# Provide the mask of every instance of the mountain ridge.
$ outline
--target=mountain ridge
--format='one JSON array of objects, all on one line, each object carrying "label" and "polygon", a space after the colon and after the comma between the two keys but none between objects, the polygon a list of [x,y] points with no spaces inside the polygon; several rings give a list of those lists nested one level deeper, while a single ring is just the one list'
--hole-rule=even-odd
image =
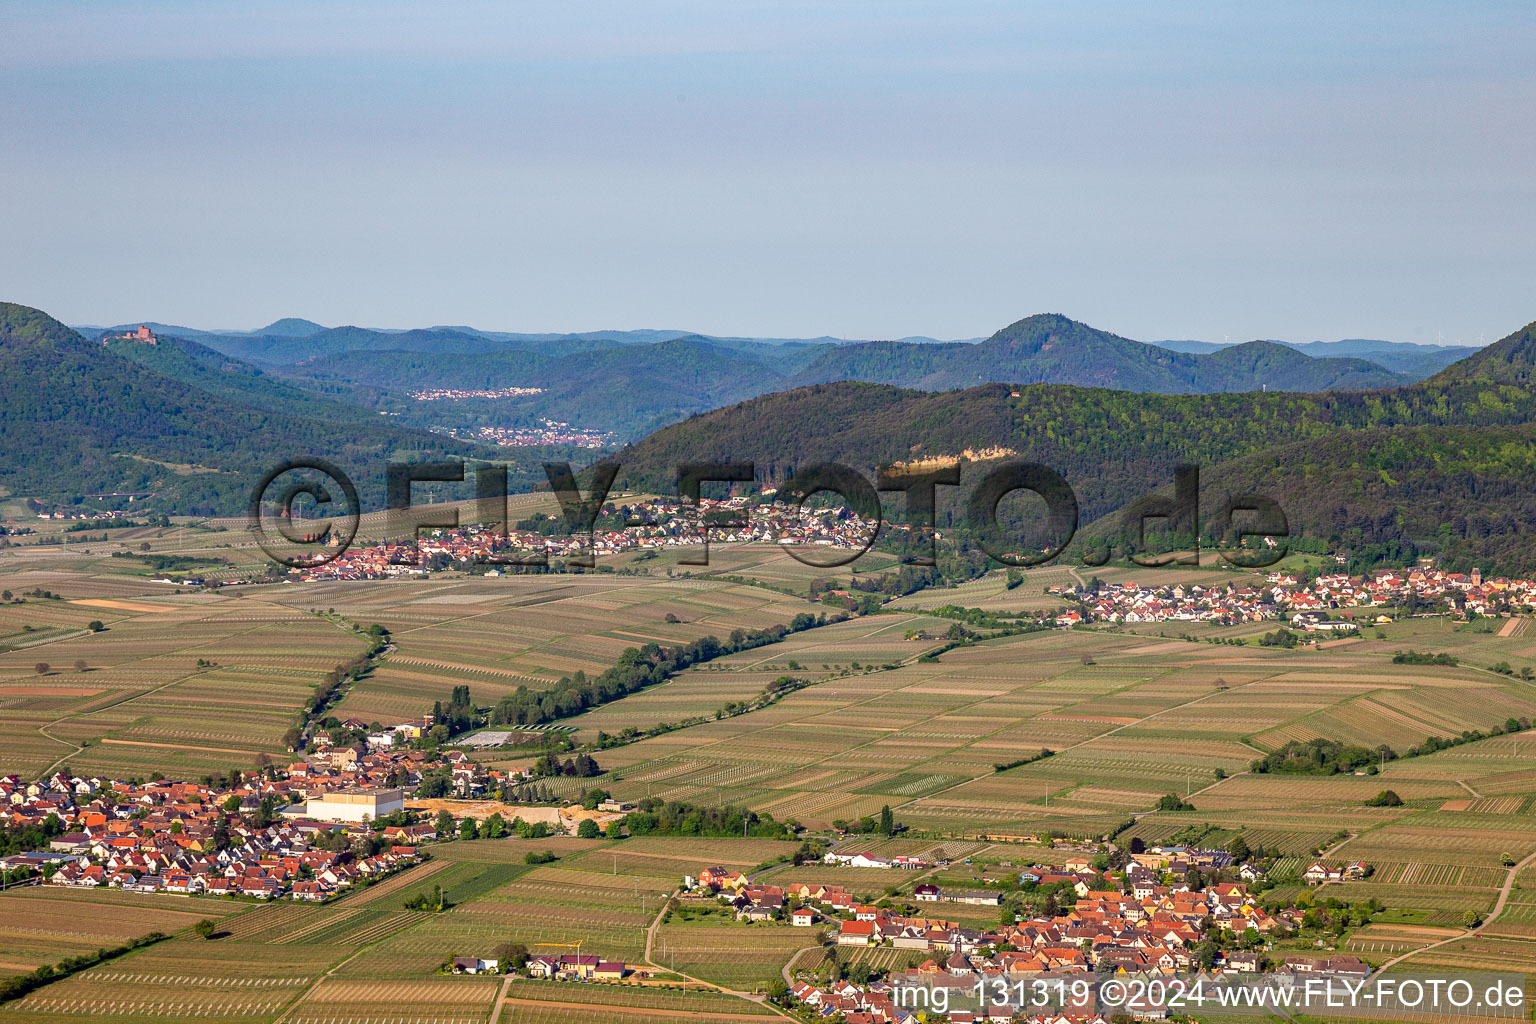
[{"label": "mountain ridge", "polygon": [[[837,380],[859,380],[939,392],[999,381],[1017,386],[1054,383],[1168,394],[1275,390],[1309,392],[1394,386],[1412,379],[1358,358],[1312,358],[1291,347],[1263,341],[1225,347],[1208,354],[1182,354],[1103,331],[1056,313],[1023,318],[976,342],[896,341],[833,343],[736,339],[661,331],[592,333],[535,339],[466,327],[440,327],[388,333],[350,325],[310,331],[307,321],[292,327],[292,335],[202,335],[197,342],[261,368],[295,386],[317,389],[423,426],[528,428],[543,417],[615,434],[624,442],[691,414],[771,391]],[[417,407],[407,397],[417,389],[498,389],[507,387],[538,388],[546,397],[496,405]]]},{"label": "mountain ridge", "polygon": [[911,345],[894,342],[858,343],[826,351],[792,379],[792,384],[803,385],[849,379],[943,391],[995,381],[1021,384],[1052,383],[1166,394],[1256,390],[1315,391],[1380,387],[1406,382],[1404,378],[1366,360],[1317,359],[1273,342],[1251,342],[1205,354],[1180,353],[1102,331],[1060,314],[1037,314],[1012,323],[975,346],[962,343]]},{"label": "mountain ridge", "polygon": [[[680,461],[754,461],[761,481],[780,484],[798,469],[819,462],[840,462],[869,475],[878,466],[919,458],[953,458],[963,451],[1001,450],[1064,474],[1078,495],[1084,524],[1109,515],[1167,483],[1181,462],[1208,467],[1212,488],[1230,475],[1236,488],[1291,494],[1298,528],[1351,545],[1409,545],[1416,551],[1456,552],[1458,559],[1490,558],[1485,567],[1513,571],[1523,552],[1536,558],[1536,545],[1496,540],[1511,530],[1524,535],[1536,505],[1524,496],[1536,467],[1524,446],[1513,453],[1503,441],[1536,436],[1536,390],[1517,385],[1536,371],[1536,326],[1531,324],[1428,381],[1367,391],[1147,394],[1055,384],[985,385],[957,391],[925,392],[871,383],[835,382],[805,386],[690,417],[626,448],[620,455],[623,487],[667,487],[669,467]],[[1461,524],[1444,537],[1428,525],[1443,513]],[[987,464],[963,461],[968,487]],[[1415,443],[1432,443],[1438,459],[1414,453]],[[1406,480],[1392,474],[1393,457],[1412,471]],[[1417,502],[1434,511],[1431,515],[1403,514]],[[956,522],[952,506],[940,525]]]},{"label": "mountain ridge", "polygon": [[9,493],[75,501],[83,493],[156,492],[168,510],[195,514],[234,513],[243,508],[250,484],[278,458],[318,454],[356,467],[358,487],[375,506],[383,501],[383,465],[393,453],[415,451],[437,458],[475,454],[475,446],[378,420],[352,417],[346,422],[249,405],[166,374],[81,335],[38,310],[13,303],[0,303],[0,411],[0,483]]}]

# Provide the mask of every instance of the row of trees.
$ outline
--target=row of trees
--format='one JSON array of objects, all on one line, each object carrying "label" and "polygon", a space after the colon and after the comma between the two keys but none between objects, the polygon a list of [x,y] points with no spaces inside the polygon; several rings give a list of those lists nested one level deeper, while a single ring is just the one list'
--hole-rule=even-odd
[{"label": "row of trees", "polygon": [[1337,740],[1315,738],[1308,741],[1291,741],[1250,764],[1250,770],[1256,774],[1275,773],[1332,775],[1396,759],[1397,754],[1385,744],[1375,748],[1348,746]]},{"label": "row of trees", "polygon": [[375,660],[389,644],[389,631],[381,625],[375,624],[365,630],[354,627],[356,631],[370,640],[368,649],[353,658],[337,664],[324,676],[311,695],[305,710],[305,722],[285,732],[284,745],[296,750],[303,739],[303,726],[320,716],[338,697],[342,688],[347,684],[365,676],[371,671]]},{"label": "row of trees", "polygon": [[471,699],[468,684],[462,684],[453,686],[449,703],[445,706],[441,700],[435,701],[432,710],[433,724],[429,738],[443,742],[458,734],[468,731],[475,726],[477,714]]},{"label": "row of trees", "polygon": [[[1331,775],[1362,768],[1373,774],[1379,764],[1397,759],[1400,755],[1385,744],[1372,748],[1349,746],[1335,740],[1316,738],[1309,741],[1292,741],[1249,764],[1255,774],[1280,773]],[[1415,757],[1494,737],[1522,732],[1531,728],[1531,719],[1510,717],[1501,725],[1494,725],[1485,731],[1480,729],[1465,730],[1458,735],[1449,737],[1431,736],[1419,744],[1410,747],[1400,756]]]},{"label": "row of trees", "polygon": [[1409,650],[1405,652],[1396,652],[1392,660],[1394,664],[1445,666],[1450,667],[1458,664],[1458,660],[1451,655],[1441,652],[1434,653]]},{"label": "row of trees", "polygon": [[[785,675],[778,677],[766,684],[760,694],[751,699],[727,702],[710,714],[691,716],[671,721],[657,723],[643,730],[634,726],[627,726],[616,735],[600,730],[593,746],[597,749],[605,749],[687,728],[713,720],[717,721],[768,707],[786,695],[810,685],[810,680]],[[797,669],[801,666],[791,659],[788,666]]]},{"label": "row of trees", "polygon": [[10,977],[0,981],[0,1003],[16,999],[44,985],[108,960],[114,959],[132,951],[168,939],[169,935],[154,931],[115,947],[100,949],[92,953],[85,953],[63,959],[57,965],[45,964],[28,973]]},{"label": "row of trees", "polygon": [[525,685],[498,700],[490,715],[493,724],[535,725],[568,717],[656,684],[693,665],[777,642],[788,635],[823,624],[827,619],[802,612],[786,625],[776,625],[755,630],[735,629],[725,641],[710,635],[677,647],[662,647],[655,643],[624,650],[616,664],[592,680],[579,671],[550,690],[530,691]]},{"label": "row of trees", "polygon": [[535,778],[558,776],[566,776],[584,778],[590,778],[602,774],[603,770],[590,754],[582,753],[567,759],[563,762],[555,752],[547,752],[538,759],[531,768]]},{"label": "row of trees", "polygon": [[663,801],[658,798],[647,798],[639,802],[637,810],[625,816],[623,823],[631,835],[659,835],[725,837],[792,838],[793,833],[788,824],[777,821],[769,814],[760,815],[744,808],[727,806],[701,806],[678,801]]}]

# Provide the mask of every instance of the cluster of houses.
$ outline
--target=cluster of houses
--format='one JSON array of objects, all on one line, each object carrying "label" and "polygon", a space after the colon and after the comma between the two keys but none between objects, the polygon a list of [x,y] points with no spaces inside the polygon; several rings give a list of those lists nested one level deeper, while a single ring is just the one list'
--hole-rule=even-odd
[{"label": "cluster of houses", "polygon": [[[1091,994],[1079,1000],[1064,998],[1065,1009],[1023,1007],[1017,999],[993,1003],[974,1010],[956,1008],[961,1002],[980,1002],[970,998],[976,979],[969,975],[929,975],[916,978],[900,977],[859,986],[846,980],[821,988],[802,982],[792,985],[790,993],[800,1006],[821,1018],[841,1019],[847,1024],[912,1024],[936,1019],[932,1008],[940,1004],[948,1009],[938,1017],[952,1024],[1111,1024],[1112,1014],[1094,1012],[1095,999]],[[1137,1018],[1166,1017],[1166,1013],[1137,1013]],[[942,999],[927,995],[936,989],[945,989]],[[926,994],[914,1000],[913,996],[919,989]]]},{"label": "cluster of houses", "polygon": [[[414,792],[428,773],[447,777],[449,794],[469,798],[527,780],[533,770],[487,768],[461,751],[429,752],[400,745],[431,727],[431,716],[369,734],[366,742],[331,744],[331,730],[320,728],[308,738],[318,746],[281,767],[272,766],[229,780],[131,782],[58,773],[30,782],[17,775],[0,776],[0,828],[44,827],[50,834],[49,849],[28,851],[0,859],[0,880],[44,876],[49,884],[84,886],[106,885],[131,891],[323,900],[364,878],[373,878],[416,862],[416,844],[437,839],[434,824],[390,825],[378,833],[386,848],[367,858],[319,849],[320,840],[333,847],[346,847],[353,838],[375,835],[377,823],[403,811],[406,794]],[[354,736],[367,731],[365,723],[349,718],[338,726]]]},{"label": "cluster of houses", "polygon": [[926,870],[934,865],[919,858],[907,856],[882,857],[866,852],[829,851],[823,855],[823,863],[832,866],[863,868],[873,868],[919,870]]},{"label": "cluster of houses", "polygon": [[[414,785],[431,762],[420,752],[359,757],[323,750],[284,769],[255,773],[231,785],[165,781],[139,783],[56,774],[30,783],[15,775],[0,777],[0,827],[18,829],[39,825],[51,833],[48,849],[28,851],[0,859],[0,870],[13,878],[29,877],[49,884],[79,887],[109,886],[127,891],[321,901],[364,880],[376,878],[418,862],[417,844],[437,838],[433,824],[387,826],[377,835],[382,847],[367,856],[351,850],[350,839],[375,835],[377,817],[355,809],[399,809],[400,784]],[[308,812],[334,805],[338,813],[319,817]]]},{"label": "cluster of houses", "polygon": [[[841,947],[881,947],[927,951],[935,954],[915,970],[918,976],[1018,979],[1067,974],[1164,974],[1200,968],[1197,948],[1208,934],[1220,929],[1244,939],[1247,946],[1300,925],[1305,911],[1294,906],[1271,913],[1261,907],[1248,886],[1263,875],[1248,863],[1236,867],[1244,880],[1200,886],[1179,880],[1191,869],[1222,870],[1234,867],[1228,851],[1161,845],[1130,855],[1122,877],[1094,868],[1086,857],[1070,858],[1065,865],[1029,868],[1019,873],[1019,882],[1057,886],[1056,891],[1075,903],[1056,906],[1054,913],[1011,923],[1005,916],[993,927],[970,927],[939,917],[907,915],[887,906],[868,904],[840,886],[820,883],[755,883],[739,872],[712,865],[683,880],[691,898],[728,902],[741,920],[783,920],[806,928],[823,921],[834,927],[833,940]],[[919,883],[913,893],[916,902],[995,907],[1004,903],[1001,892],[950,892],[935,884]],[[1259,972],[1262,956],[1252,948],[1221,952],[1214,967],[1222,971]],[[1340,869],[1314,864],[1327,878],[1362,877],[1370,867],[1359,862]],[[1287,965],[1286,969],[1349,972],[1359,961],[1335,957],[1323,966]],[[835,999],[808,1005],[836,1007],[836,1012],[870,1012],[861,1004],[855,1007]]]},{"label": "cluster of houses", "polygon": [[[1109,876],[1094,876],[1094,887],[1081,891],[1075,904],[1053,915],[986,929],[966,928],[947,922],[916,921],[873,908],[841,923],[837,943],[844,946],[887,945],[896,948],[931,950],[945,955],[922,964],[918,973],[957,973],[1008,976],[1087,972],[1106,962],[1122,973],[1169,972],[1191,968],[1205,922],[1243,934],[1251,928],[1263,935],[1285,925],[1256,906],[1243,883],[1225,883],[1200,892],[1182,884],[1171,886],[1158,883],[1155,872],[1133,865],[1129,873],[1132,891],[1111,888]],[[1075,885],[1088,886],[1087,880],[1073,875]]]},{"label": "cluster of houses", "polygon": [[471,389],[437,388],[413,390],[408,393],[410,397],[418,401],[458,400],[462,399],[524,397],[544,393],[544,388],[512,386],[498,389]]},{"label": "cluster of houses", "polygon": [[527,969],[531,977],[571,981],[620,981],[634,972],[635,968],[620,960],[609,960],[597,955],[578,953],[574,955],[542,955],[530,957],[527,963]]},{"label": "cluster of houses", "polygon": [[1276,617],[1278,606],[1261,590],[1251,585],[1229,584],[1207,586],[1195,583],[1149,587],[1130,582],[1101,583],[1096,590],[1080,585],[1060,585],[1049,587],[1047,593],[1075,601],[1079,606],[1063,612],[1054,619],[1058,626],[1072,626],[1089,622],[1134,623],[1174,621],[1211,622],[1225,624],[1262,621]]},{"label": "cluster of houses", "polygon": [[1372,866],[1364,861],[1353,861],[1341,867],[1319,861],[1310,864],[1303,874],[1303,879],[1310,885],[1315,886],[1327,883],[1368,878],[1373,872]]},{"label": "cluster of houses", "polygon": [[1077,606],[1057,616],[1056,624],[1066,626],[1089,622],[1128,623],[1183,621],[1234,624],[1286,618],[1297,628],[1309,632],[1339,632],[1357,630],[1362,623],[1387,619],[1384,615],[1359,614],[1358,610],[1401,605],[1410,598],[1425,605],[1448,603],[1469,612],[1486,615],[1536,603],[1536,580],[1497,578],[1484,581],[1479,569],[1467,574],[1446,572],[1431,568],[1384,569],[1359,578],[1342,573],[1321,574],[1306,584],[1293,573],[1269,572],[1263,586],[1235,583],[1204,585],[1194,582],[1152,587],[1131,582],[1052,586],[1047,592],[1076,602]]},{"label": "cluster of houses", "polygon": [[[840,1016],[843,1021],[855,1024],[916,1024],[918,1011],[911,1007],[899,1005],[897,993],[890,984],[879,982],[862,986],[844,980],[821,989],[803,982],[792,985],[790,993],[799,1004],[824,1018]],[[1097,1018],[1092,1024],[1108,1024],[1107,1018]]]},{"label": "cluster of houses", "polygon": [[[579,982],[608,982],[621,981],[637,973],[643,977],[645,973],[622,961],[606,959],[597,955],[583,954],[579,953],[572,955],[539,955],[528,958],[525,969],[532,978]],[[455,974],[500,974],[500,960],[458,955],[448,962],[447,969]]]},{"label": "cluster of houses", "polygon": [[[848,1024],[911,1024],[936,1019],[933,1011],[950,1024],[1109,1024],[1126,1016],[1139,1020],[1163,1020],[1170,1017],[1169,1007],[1154,995],[1133,995],[1100,1012],[1096,984],[1078,991],[1023,988],[1005,972],[966,970],[933,970],[927,965],[915,974],[899,975],[862,985],[844,980],[822,987],[799,981],[789,991],[799,1007],[823,1019],[841,1020]],[[1327,958],[1290,957],[1276,974],[1287,984],[1318,975],[1355,983],[1367,977],[1370,969],[1356,957],[1343,955]],[[985,997],[989,994],[1005,996],[1000,1002]],[[1037,1000],[1058,1005],[1039,1008]],[[974,1009],[957,1008],[964,1003],[978,1007]]]},{"label": "cluster of houses", "polygon": [[114,836],[94,843],[48,877],[47,884],[88,888],[106,886],[132,892],[181,895],[242,896],[265,900],[287,898],[318,903],[363,880],[380,877],[419,861],[414,846],[393,846],[375,855],[360,856],[317,849],[309,845],[313,833],[298,825],[269,828],[250,837],[243,846],[207,851],[179,850],[131,836]]},{"label": "cluster of houses", "polygon": [[[524,967],[531,978],[573,982],[617,982],[633,976],[644,978],[649,976],[648,972],[619,960],[611,960],[598,955],[581,953],[579,949],[575,954],[536,955],[528,958]],[[453,974],[501,974],[501,960],[468,956],[455,956],[445,966]]]},{"label": "cluster of houses", "polygon": [[[312,798],[316,791],[327,793],[360,789],[399,788],[414,791],[425,771],[448,771],[450,791],[459,797],[471,797],[500,788],[508,781],[518,781],[527,774],[488,768],[470,759],[464,751],[426,752],[380,742],[382,735],[401,735],[403,730],[419,736],[432,722],[430,715],[422,722],[407,722],[379,734],[370,734],[367,743],[333,746],[327,745],[328,735],[323,730],[311,738],[320,746],[294,761],[270,783],[271,791],[295,801],[302,795]],[[351,718],[342,724],[353,729],[362,725]],[[369,814],[373,821],[385,815]]]},{"label": "cluster of houses", "polygon": [[524,447],[556,445],[588,449],[598,449],[608,446],[615,436],[612,432],[580,427],[561,421],[541,419],[537,426],[522,428],[487,426],[448,431],[454,437],[479,440],[506,447]]},{"label": "cluster of houses", "polygon": [[[510,550],[524,555],[534,551],[555,559],[590,553],[601,556],[639,550],[657,550],[700,545],[706,540],[701,520],[738,519],[743,525],[708,528],[708,540],[715,543],[756,542],[843,548],[864,548],[874,525],[842,509],[820,510],[779,503],[757,504],[742,496],[718,501],[704,498],[698,505],[683,505],[678,499],[661,497],[630,505],[629,527],[594,530],[589,547],[585,537],[549,537],[536,532],[511,529],[504,533],[482,525],[424,533],[415,545],[379,545],[350,549],[330,562],[296,574],[301,581],[371,579],[424,573],[423,561],[439,554],[452,562],[487,563],[491,575],[499,572],[493,559],[506,557]],[[603,510],[612,515],[617,508],[610,503]],[[887,524],[887,529],[906,529],[902,524]]]},{"label": "cluster of houses", "polygon": [[[837,945],[928,950],[933,954],[911,971],[864,985],[845,981],[819,987],[801,980],[790,991],[801,1007],[821,1016],[872,1024],[911,1024],[931,1003],[912,1005],[901,1000],[903,988],[944,989],[951,997],[947,1021],[1029,1021],[1039,1024],[1092,1024],[1106,1020],[1092,998],[1040,1010],[1012,1000],[989,1005],[976,1004],[975,993],[1020,991],[1019,986],[1079,977],[1091,985],[1112,977],[1141,976],[1151,979],[1198,969],[1240,977],[1267,972],[1253,932],[1262,938],[1300,925],[1305,911],[1293,906],[1271,913],[1261,908],[1245,882],[1223,882],[1202,887],[1166,880],[1188,866],[1231,867],[1230,857],[1223,852],[1162,846],[1132,855],[1121,879],[1078,858],[1061,868],[1030,869],[1020,880],[1071,886],[1059,892],[1077,899],[1052,913],[989,928],[969,928],[941,920],[905,917],[880,907],[862,905],[838,888],[821,885],[786,885],[783,892],[838,916]],[[1367,977],[1370,968],[1354,956],[1287,957],[1267,971],[1281,980],[1323,976],[1353,981]],[[937,885],[919,884],[914,893],[919,901],[992,904],[997,893],[947,894]],[[1241,947],[1215,951],[1214,964],[1200,959],[1201,941],[1218,929],[1246,938]],[[1163,1019],[1167,1008],[1150,1003],[1125,1008],[1136,1019]],[[766,887],[738,884],[737,897]],[[958,1009],[969,997],[974,1008]]]},{"label": "cluster of houses", "polygon": [[[1233,866],[1234,859],[1229,851],[1218,848],[1203,848],[1178,844],[1161,844],[1130,854],[1131,861],[1143,868],[1175,874],[1183,874],[1192,869],[1204,871],[1225,869]],[[1262,876],[1254,866],[1245,863],[1237,866],[1243,881],[1253,881]],[[1091,862],[1083,857],[1066,860],[1066,870],[1079,872],[1089,869]]]},{"label": "cluster of houses", "polygon": [[1398,605],[1409,598],[1426,605],[1449,603],[1479,615],[1494,614],[1514,607],[1536,604],[1536,580],[1499,577],[1485,580],[1480,570],[1475,568],[1469,573],[1454,573],[1428,567],[1409,569],[1382,569],[1363,577],[1352,577],[1342,573],[1318,575],[1308,586],[1289,573],[1271,573],[1267,578],[1280,602],[1293,612],[1324,611],[1328,609],[1363,608]]},{"label": "cluster of houses", "polygon": [[37,518],[47,520],[91,520],[95,521],[110,520],[129,517],[132,513],[121,510],[83,510],[78,508],[62,509],[55,511],[41,511],[37,512]]},{"label": "cluster of houses", "polygon": [[920,902],[936,902],[983,906],[1001,906],[1003,895],[999,892],[978,892],[974,891],[952,892],[944,892],[939,886],[926,882],[915,887],[914,898]]}]

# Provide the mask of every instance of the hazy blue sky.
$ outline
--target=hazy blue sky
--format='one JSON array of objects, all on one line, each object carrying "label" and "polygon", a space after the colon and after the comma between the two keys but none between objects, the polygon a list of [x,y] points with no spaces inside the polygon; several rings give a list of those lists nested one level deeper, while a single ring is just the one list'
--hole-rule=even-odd
[{"label": "hazy blue sky", "polygon": [[282,315],[384,327],[453,323],[526,331],[653,327],[755,335],[977,336],[1032,312],[1060,312],[1135,338],[1494,340],[1536,316],[1536,8],[1527,1],[1425,3],[646,3],[77,3],[49,0],[0,8],[0,297],[39,306],[73,323],[153,318],[205,327],[254,327]]}]

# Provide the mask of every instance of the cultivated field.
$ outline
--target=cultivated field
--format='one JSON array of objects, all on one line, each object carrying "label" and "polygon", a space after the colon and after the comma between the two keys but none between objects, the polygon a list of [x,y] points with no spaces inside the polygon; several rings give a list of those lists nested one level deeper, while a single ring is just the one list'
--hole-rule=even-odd
[{"label": "cultivated field", "polygon": [[[886,612],[825,626],[687,671],[666,683],[570,720],[579,741],[698,718],[701,723],[600,750],[601,780],[559,779],[565,797],[595,783],[617,796],[740,805],[817,828],[891,808],[907,835],[860,845],[877,853],[977,859],[940,877],[945,884],[976,885],[992,860],[1061,862],[1061,851],[1000,841],[1045,833],[1223,845],[1235,837],[1283,856],[1280,874],[1299,872],[1315,857],[1370,862],[1371,878],[1328,888],[1349,899],[1376,897],[1400,916],[1346,937],[1346,947],[1377,962],[1456,931],[1467,911],[1488,912],[1517,861],[1536,851],[1536,737],[1506,736],[1382,764],[1377,775],[1251,775],[1250,761],[1291,740],[1325,738],[1404,751],[1424,740],[1536,714],[1536,685],[1487,669],[1536,667],[1531,631],[1427,619],[1387,625],[1354,642],[1291,651],[1257,645],[1256,630],[1162,624],[1119,630],[1044,631],[991,639],[926,658],[939,642],[905,639],[910,632],[943,633],[950,621],[924,612],[949,603],[1017,612],[1049,606],[1044,588],[1073,578],[1061,567],[1031,573],[1011,591],[1001,575],[901,599]],[[818,607],[800,597],[812,579],[835,580],[772,549],[716,546],[708,580],[664,558],[613,562],[635,572],[488,578],[439,573],[426,580],[230,587],[203,594],[159,583],[110,552],[124,546],[110,541],[0,553],[0,582],[18,596],[40,587],[62,596],[0,605],[0,771],[32,776],[54,765],[89,774],[189,777],[285,756],[280,739],[325,671],[363,648],[347,623],[383,623],[397,644],[375,673],[348,692],[336,713],[384,723],[417,717],[462,683],[482,706],[519,687],[546,688],[570,672],[603,672],[624,648],[778,624]],[[275,906],[36,889],[0,894],[0,972],[15,973],[160,929],[176,938],[50,985],[5,1009],[21,1020],[154,1018],[203,1011],[208,1019],[399,1022],[416,1013],[479,1024],[494,1012],[486,980],[440,976],[445,960],[517,941],[546,952],[575,944],[636,963],[644,957],[647,929],[682,876],[714,863],[750,873],[793,851],[793,844],[755,840],[642,838],[617,842],[559,839],[446,844],[427,865],[326,906]],[[739,990],[762,986],[812,935],[782,926],[671,921],[656,929],[653,959],[708,982]],[[657,1019],[658,1011],[759,1015],[754,1003],[696,992],[625,1003],[630,991],[586,986],[535,989],[531,983],[505,1005],[502,1021],[578,1020],[581,989],[601,991],[619,1019]],[[1423,965],[1489,962],[1536,943],[1536,873],[1527,873],[1482,935],[1423,954]],[[154,550],[228,558],[231,574],[254,557],[240,533],[144,530]],[[775,876],[841,884],[864,894],[913,883],[912,873],[809,866]],[[809,684],[756,711],[715,717],[785,674]],[[454,905],[439,915],[404,910],[404,899],[437,883]],[[1457,666],[1394,665],[1391,655],[1403,649],[1452,653]],[[1104,570],[1102,578],[1184,578],[1179,570]],[[212,943],[185,937],[202,916],[224,918]],[[495,765],[523,765],[527,754],[506,748],[474,755]],[[1170,792],[1190,801],[1195,811],[1153,811]],[[1403,806],[1367,807],[1366,801],[1390,787]],[[532,848],[560,855],[552,865],[525,865]],[[1243,646],[1201,642],[1215,636],[1249,638]],[[195,979],[168,992],[164,977]]]}]

